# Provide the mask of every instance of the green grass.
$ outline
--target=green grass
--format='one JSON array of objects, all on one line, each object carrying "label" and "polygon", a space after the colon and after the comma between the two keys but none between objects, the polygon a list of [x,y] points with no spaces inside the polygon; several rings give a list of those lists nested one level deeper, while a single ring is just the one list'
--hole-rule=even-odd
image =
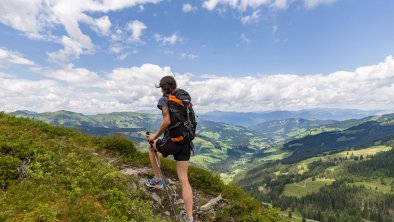
[{"label": "green grass", "polygon": [[348,157],[353,153],[354,156],[359,156],[363,155],[365,157],[368,155],[374,155],[379,152],[382,152],[391,150],[393,148],[386,146],[375,146],[364,149],[358,150],[349,150],[340,152],[335,154],[329,155],[327,157],[335,158],[336,157]]},{"label": "green grass", "polygon": [[264,161],[271,161],[280,160],[286,157],[289,153],[285,152],[282,153],[269,155],[261,159]]},{"label": "green grass", "polygon": [[[394,181],[393,178],[387,177],[386,178],[372,179],[357,182],[353,183],[354,185],[358,186],[362,185],[365,186],[366,189],[376,190],[377,192],[381,192],[385,194],[393,194],[393,192],[391,192],[391,183]],[[386,184],[382,184],[381,181],[382,179],[385,183]],[[376,189],[377,187],[377,191]]]},{"label": "green grass", "polygon": [[194,156],[191,158],[191,162],[203,167],[207,169],[208,169],[210,165],[219,161],[221,161],[221,159],[215,157],[217,156],[210,154],[208,155],[198,155]]},{"label": "green grass", "polygon": [[[103,158],[110,156],[122,157],[121,162],[128,165],[148,166],[149,161],[146,153],[138,152],[133,143],[122,136],[116,136],[100,138],[87,136],[71,129],[60,127],[51,126],[47,124],[0,113],[0,221],[148,221],[165,221],[169,219],[153,213],[150,195],[141,190],[133,187],[139,178],[135,178],[121,174],[118,168],[107,163]],[[226,205],[215,213],[215,217],[206,221],[279,221],[279,211],[275,209],[267,209],[239,188],[224,185],[218,176],[200,168],[189,167],[189,179],[193,187],[207,195],[215,195],[221,194],[226,201]],[[161,167],[164,174],[176,176],[175,161],[161,158]]]},{"label": "green grass", "polygon": [[[349,158],[352,154],[355,156],[359,156],[363,155],[365,161],[367,155],[374,155],[379,152],[388,151],[392,149],[391,147],[385,146],[373,146],[368,148],[357,150],[348,150],[337,153],[332,154],[323,156],[322,158],[320,157],[313,157],[306,159],[294,164],[291,164],[290,167],[286,168],[285,171],[286,172],[290,171],[295,172],[299,172],[297,173],[302,174],[309,171],[308,165],[313,162],[316,161],[320,160],[325,161],[331,161],[335,159],[333,158],[347,157],[349,162],[350,161],[354,161],[355,160]],[[327,168],[327,171],[332,171],[329,173],[332,173],[342,167],[343,166],[333,166],[335,167],[331,167]]]},{"label": "green grass", "polygon": [[312,177],[302,181],[298,183],[294,183],[285,185],[285,188],[282,194],[282,195],[287,196],[302,197],[308,195],[306,194],[314,193],[318,192],[320,188],[326,185],[328,185],[335,181],[336,180],[330,179],[326,179],[318,178],[317,177],[315,181],[312,181]]},{"label": "green grass", "polygon": [[[306,195],[312,192],[318,192],[319,189],[326,184],[328,185],[334,181],[334,179],[327,179],[329,178],[333,178],[337,175],[339,175],[346,163],[350,162],[355,160],[350,159],[350,155],[359,156],[363,155],[365,160],[367,155],[374,155],[379,152],[388,151],[392,149],[391,147],[383,146],[375,146],[364,149],[358,150],[349,150],[324,156],[323,158],[317,157],[312,157],[294,164],[290,165],[290,167],[286,167],[277,173],[277,175],[286,174],[289,172],[296,172],[300,175],[309,171],[308,166],[312,162],[320,160],[327,161],[331,161],[335,158],[346,157],[349,159],[336,166],[328,167],[325,171],[323,177],[329,177],[326,179],[322,179],[316,178],[316,181],[311,181],[311,178],[300,182],[299,183],[287,184],[282,194],[286,196],[290,196],[301,197]],[[390,184],[386,185],[381,185],[380,180],[376,179],[377,180],[370,181],[356,182],[355,185],[364,185],[368,188],[376,189],[374,188],[378,186],[378,190],[384,193],[391,193],[391,188]],[[306,186],[304,185],[306,180]]]},{"label": "green grass", "polygon": [[200,134],[211,138],[217,140],[220,138],[220,134],[216,132],[206,131],[205,131]]},{"label": "green grass", "polygon": [[[106,149],[112,152],[122,152],[131,156],[138,153],[132,143],[122,138],[115,137],[111,139],[100,139],[86,136],[76,131],[60,127],[55,127],[39,122],[14,117],[0,113],[0,170],[11,167],[17,170],[16,176],[12,171],[0,174],[0,181],[3,181],[0,196],[0,221],[124,221],[128,220],[143,221],[156,221],[161,219],[151,213],[151,202],[139,189],[131,189],[129,184],[134,183],[134,178],[124,176],[114,167],[108,164],[99,157],[91,154]],[[19,161],[18,165],[13,165],[10,159]]]},{"label": "green grass", "polygon": [[234,177],[239,173],[245,171],[241,169],[237,169],[235,170],[230,173],[221,173],[220,176],[222,180],[225,184],[227,184],[231,183]]}]

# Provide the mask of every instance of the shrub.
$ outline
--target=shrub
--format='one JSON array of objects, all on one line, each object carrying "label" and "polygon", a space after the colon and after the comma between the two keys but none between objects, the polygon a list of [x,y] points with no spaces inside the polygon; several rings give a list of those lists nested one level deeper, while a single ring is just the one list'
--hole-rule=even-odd
[{"label": "shrub", "polygon": [[127,137],[122,134],[114,134],[110,137],[105,137],[101,138],[101,146],[105,149],[119,152],[120,154],[129,155],[135,154],[137,151],[136,146],[135,148],[134,143],[127,139]]},{"label": "shrub", "polygon": [[18,167],[21,161],[19,159],[9,155],[5,155],[7,156],[0,156],[0,184],[3,189],[6,188],[11,181],[18,179],[19,176]]}]

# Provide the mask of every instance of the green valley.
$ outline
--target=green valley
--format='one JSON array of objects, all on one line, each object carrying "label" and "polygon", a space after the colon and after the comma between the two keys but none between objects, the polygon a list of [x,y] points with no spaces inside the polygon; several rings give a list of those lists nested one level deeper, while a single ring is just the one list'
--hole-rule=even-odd
[{"label": "green valley", "polygon": [[[284,163],[276,162],[263,164],[236,176],[234,183],[241,186],[251,194],[262,201],[270,203],[286,212],[290,211],[300,213],[307,218],[311,218],[321,221],[358,221],[362,218],[379,221],[391,221],[391,210],[394,205],[392,201],[394,197],[394,175],[391,173],[394,169],[391,164],[393,159],[389,160],[393,154],[394,141],[389,141],[383,146],[374,146],[357,150],[346,150],[341,152],[326,154],[319,157],[314,157],[293,163]],[[350,210],[357,210],[362,211],[363,206],[357,204],[349,209],[349,205],[354,205],[355,201],[367,202],[371,204],[369,209],[364,209],[364,212],[351,216]],[[329,206],[322,204],[328,201]],[[382,207],[381,203],[388,204]],[[371,165],[377,167],[372,169]]]}]

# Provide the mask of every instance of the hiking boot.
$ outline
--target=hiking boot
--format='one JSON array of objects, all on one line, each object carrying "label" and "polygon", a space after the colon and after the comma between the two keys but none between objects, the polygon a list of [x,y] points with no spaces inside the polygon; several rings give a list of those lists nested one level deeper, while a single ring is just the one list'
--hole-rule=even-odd
[{"label": "hiking boot", "polygon": [[146,186],[157,189],[162,189],[163,187],[163,183],[162,179],[158,179],[152,178],[151,179],[147,179],[146,183],[145,184]]},{"label": "hiking boot", "polygon": [[181,216],[179,216],[182,222],[194,222],[194,220],[188,220],[187,217],[186,211],[182,210],[181,209],[180,215]]}]

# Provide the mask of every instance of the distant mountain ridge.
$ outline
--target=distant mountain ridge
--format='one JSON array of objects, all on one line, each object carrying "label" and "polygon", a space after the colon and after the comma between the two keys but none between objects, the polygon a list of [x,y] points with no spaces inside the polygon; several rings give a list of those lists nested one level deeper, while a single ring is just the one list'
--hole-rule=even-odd
[{"label": "distant mountain ridge", "polygon": [[295,111],[283,111],[261,112],[211,112],[199,115],[202,118],[208,120],[219,122],[223,122],[238,125],[249,127],[255,125],[259,123],[276,120],[288,119],[293,118],[299,118],[313,120],[334,120],[341,121],[349,119],[358,119],[382,113],[382,111],[376,110],[372,111],[368,111],[352,109],[332,109],[318,108],[316,109],[307,109]]},{"label": "distant mountain ridge", "polygon": [[392,114],[382,116],[368,118],[371,119],[375,118],[375,120],[371,120],[349,128],[343,131],[325,132],[315,135],[308,136],[288,142],[283,145],[283,149],[293,153],[283,161],[287,163],[295,162],[306,158],[315,156],[330,151],[337,151],[349,148],[355,148],[368,145],[379,144],[383,142],[394,138],[394,118],[387,118],[394,116]]},{"label": "distant mountain ridge", "polygon": [[318,128],[322,126],[333,124],[339,122],[332,120],[311,120],[299,118],[289,118],[291,119],[275,120],[260,123],[256,125],[249,127],[254,131],[262,133],[268,137],[287,139],[300,133],[312,129]]}]

